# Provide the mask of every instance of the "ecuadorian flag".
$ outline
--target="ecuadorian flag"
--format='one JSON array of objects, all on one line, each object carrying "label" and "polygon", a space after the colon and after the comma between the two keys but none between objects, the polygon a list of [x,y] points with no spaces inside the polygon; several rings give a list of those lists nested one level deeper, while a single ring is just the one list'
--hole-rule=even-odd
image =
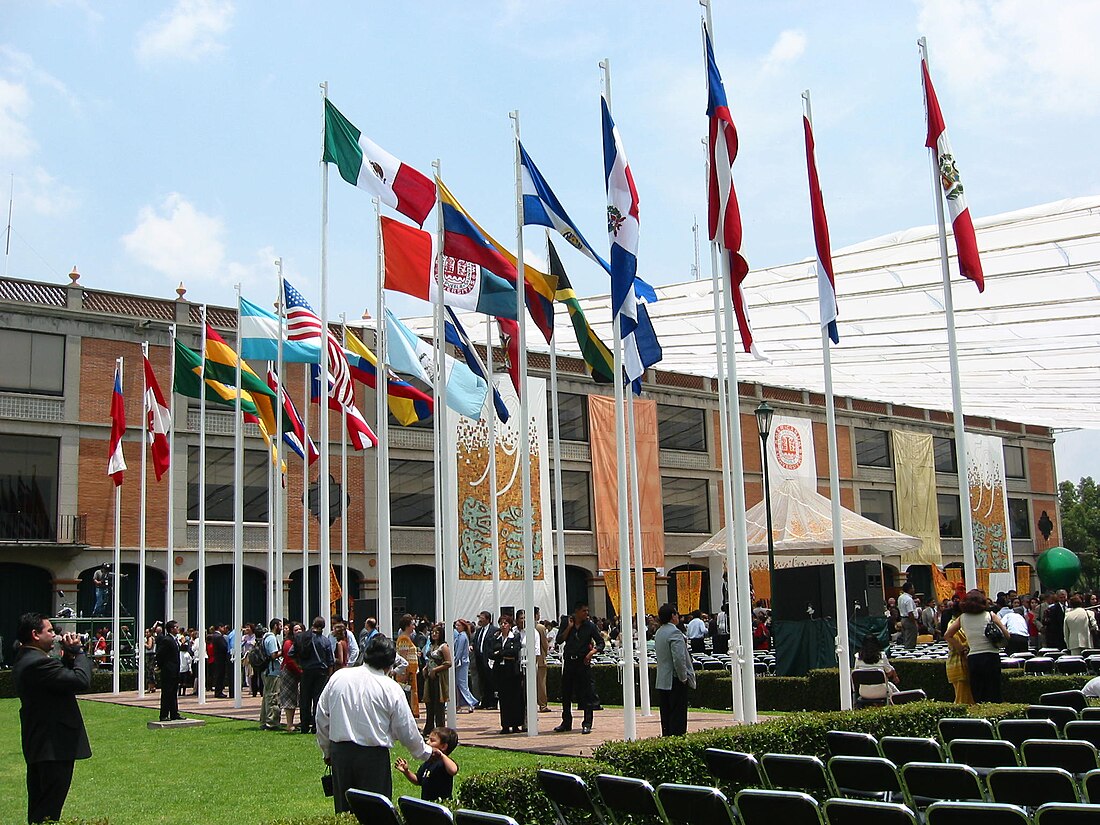
[{"label": "ecuadorian flag", "polygon": [[[388,391],[387,398],[390,412],[401,425],[407,426],[426,420],[431,417],[433,410],[432,398],[402,379],[391,376],[388,381]],[[377,358],[369,348],[352,332],[347,330],[344,349],[353,378],[369,387],[377,389]]]}]

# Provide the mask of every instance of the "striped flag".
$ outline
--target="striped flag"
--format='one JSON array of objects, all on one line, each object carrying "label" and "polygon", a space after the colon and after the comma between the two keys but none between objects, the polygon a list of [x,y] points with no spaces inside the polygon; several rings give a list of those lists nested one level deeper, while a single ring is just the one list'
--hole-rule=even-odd
[{"label": "striped flag", "polygon": [[927,131],[926,146],[936,153],[938,174],[951,217],[952,231],[955,241],[960,272],[965,277],[975,282],[980,293],[984,291],[984,277],[977,246],[976,236],[956,161],[946,130],[946,126],[930,76],[926,60],[922,59],[921,64],[922,78],[926,101]]},{"label": "striped flag", "polygon": [[834,344],[839,343],[839,335],[837,325],[838,310],[836,298],[834,273],[831,255],[831,248],[827,220],[816,166],[815,147],[811,124],[807,116],[803,116],[811,212],[815,241],[819,295],[819,310],[821,327],[827,328],[829,336]]},{"label": "striped flag", "polygon": [[143,354],[143,363],[145,383],[144,403],[145,425],[151,451],[152,462],[156,480],[160,481],[170,464],[170,445],[168,435],[171,431],[172,424],[170,411],[157,381],[147,354]]},{"label": "striped flag", "polygon": [[287,338],[293,342],[302,342],[316,348],[318,356],[313,362],[319,364],[323,324],[304,297],[285,278],[283,282],[287,321]]},{"label": "striped flag", "polygon": [[[306,436],[304,424],[289,394],[283,393],[283,441],[301,458],[305,457],[305,445],[308,445],[309,455],[309,462],[311,466],[320,456],[313,439]],[[280,380],[274,369],[269,368],[267,374],[267,384],[274,392],[279,393]]]},{"label": "striped flag", "polygon": [[[280,330],[280,321],[276,315],[242,298],[240,302],[241,354],[245,359],[276,361],[278,357]],[[319,349],[308,341],[283,340],[282,359],[284,363],[317,363],[319,359]]]},{"label": "striped flag", "polygon": [[[350,403],[342,403],[337,396],[333,379],[330,373],[328,377],[328,401],[329,409],[345,415],[347,433],[355,450],[362,450],[377,446],[378,442],[377,436],[355,404],[353,395]],[[311,365],[311,375],[310,390],[312,403],[319,403],[320,395],[320,367],[316,365]]]},{"label": "striped flag", "polygon": [[107,472],[114,482],[115,488],[122,485],[126,468],[122,445],[122,439],[126,429],[124,400],[122,394],[121,375],[123,359],[117,358],[110,408],[111,428],[109,447],[109,460]]},{"label": "striped flag", "polygon": [[[389,411],[401,425],[408,426],[429,419],[433,413],[433,398],[390,372],[387,382],[387,398]],[[377,389],[377,357],[352,331],[348,329],[345,340],[345,351],[352,376],[355,380],[373,389]]]}]

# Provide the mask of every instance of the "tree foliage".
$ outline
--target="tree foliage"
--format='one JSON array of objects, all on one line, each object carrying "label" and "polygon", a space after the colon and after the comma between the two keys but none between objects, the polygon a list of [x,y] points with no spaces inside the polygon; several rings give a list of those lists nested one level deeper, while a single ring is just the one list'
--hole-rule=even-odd
[{"label": "tree foliage", "polygon": [[1082,567],[1082,578],[1086,587],[1095,590],[1100,588],[1100,488],[1090,475],[1082,478],[1076,485],[1069,481],[1062,481],[1059,486],[1059,502],[1061,514],[1063,545],[1079,556]]}]

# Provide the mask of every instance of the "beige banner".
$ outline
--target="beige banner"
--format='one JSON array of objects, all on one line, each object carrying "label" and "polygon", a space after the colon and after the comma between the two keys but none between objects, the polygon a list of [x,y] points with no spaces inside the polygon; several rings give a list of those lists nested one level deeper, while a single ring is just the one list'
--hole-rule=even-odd
[{"label": "beige banner", "polygon": [[[658,611],[656,583],[656,571],[643,571],[643,587],[645,603],[645,610],[648,615],[656,615]],[[604,572],[604,583],[612,604],[613,611],[616,616],[620,615],[619,605],[620,597],[619,570],[609,570]],[[633,606],[635,597],[634,590],[634,573],[632,568],[630,572],[630,585],[631,613],[633,613]]]},{"label": "beige banner", "polygon": [[937,503],[933,435],[896,430],[892,433],[895,461],[896,498],[898,511],[897,528],[900,532],[922,539],[921,547],[901,553],[901,569],[913,564],[942,565],[942,560]]},{"label": "beige banner", "polygon": [[[601,571],[618,568],[618,516],[615,406],[613,398],[595,395],[589,395],[590,444],[598,566]],[[634,406],[638,467],[643,568],[664,568],[664,532],[656,410],[655,401],[635,399]]]},{"label": "beige banner", "polygon": [[700,607],[700,603],[702,579],[702,571],[696,570],[676,571],[677,609],[681,616],[688,616]]},{"label": "beige banner", "polygon": [[1002,438],[996,436],[968,433],[966,437],[967,461],[967,480],[969,485],[976,566],[997,577],[994,584],[987,582],[983,588],[987,593],[992,585],[1004,591],[1015,585],[1011,542],[1007,521],[1008,510]]}]

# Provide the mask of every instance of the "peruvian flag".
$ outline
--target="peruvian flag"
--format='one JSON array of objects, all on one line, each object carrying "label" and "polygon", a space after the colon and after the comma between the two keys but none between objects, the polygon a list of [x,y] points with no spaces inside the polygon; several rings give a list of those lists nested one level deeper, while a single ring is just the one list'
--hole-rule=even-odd
[{"label": "peruvian flag", "polygon": [[107,473],[113,480],[116,488],[122,485],[126,468],[122,445],[122,439],[126,429],[124,400],[121,387],[123,358],[117,358],[113,390],[111,401],[110,414],[112,423],[109,450],[109,460]]},{"label": "peruvian flag", "polygon": [[169,435],[172,423],[170,412],[156,378],[147,354],[143,354],[144,376],[145,380],[144,407],[147,433],[151,449],[152,462],[156,480],[160,481],[170,464],[170,452]]},{"label": "peruvian flag", "polygon": [[839,343],[839,337],[837,325],[838,308],[836,299],[835,282],[828,225],[816,166],[814,138],[809,117],[803,116],[811,211],[817,260],[817,274],[819,290],[819,308],[820,322],[823,329],[827,329],[830,338],[834,344]]},{"label": "peruvian flag", "polygon": [[960,271],[963,276],[975,282],[980,293],[984,291],[984,278],[976,241],[976,237],[956,162],[948,137],[944,120],[930,76],[926,60],[922,58],[921,67],[926,104],[927,128],[926,146],[935,152],[939,177],[950,212]]}]

